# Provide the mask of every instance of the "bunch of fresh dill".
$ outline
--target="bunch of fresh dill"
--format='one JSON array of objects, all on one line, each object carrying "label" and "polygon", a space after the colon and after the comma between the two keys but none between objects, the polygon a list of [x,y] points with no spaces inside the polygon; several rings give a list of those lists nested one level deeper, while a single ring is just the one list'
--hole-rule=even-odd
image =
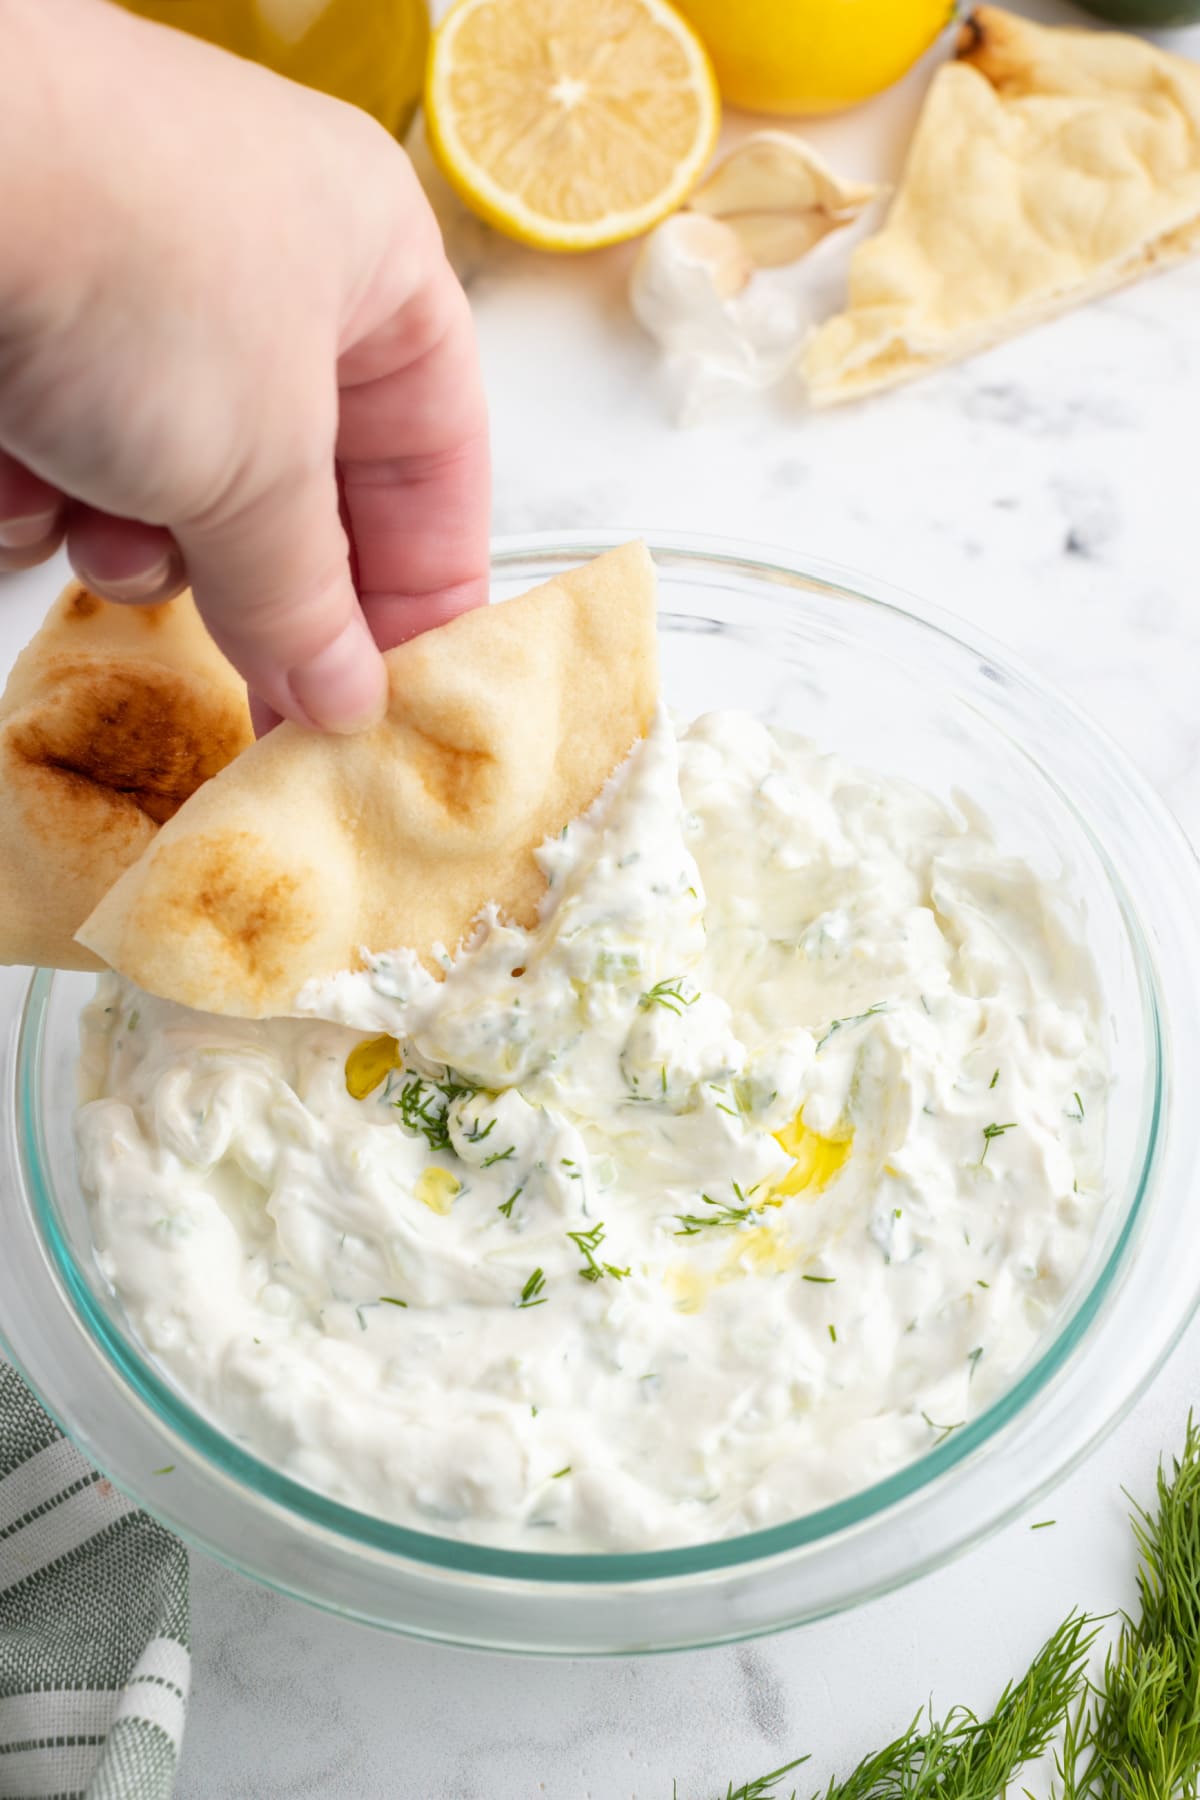
[{"label": "bunch of fresh dill", "polygon": [[[1200,1427],[1189,1417],[1184,1448],[1168,1470],[1159,1465],[1155,1511],[1135,1506],[1132,1524],[1139,1556],[1137,1616],[1124,1614],[1098,1679],[1087,1675],[1088,1655],[1104,1621],[1076,1613],[1067,1618],[1045,1643],[1023,1676],[1005,1689],[991,1714],[981,1718],[960,1705],[940,1719],[922,1711],[900,1737],[812,1796],[812,1800],[1004,1800],[1023,1769],[1058,1740],[1052,1800],[1200,1800]],[[800,1758],[758,1779],[727,1790],[723,1800],[786,1800],[778,1785],[808,1758]]]}]

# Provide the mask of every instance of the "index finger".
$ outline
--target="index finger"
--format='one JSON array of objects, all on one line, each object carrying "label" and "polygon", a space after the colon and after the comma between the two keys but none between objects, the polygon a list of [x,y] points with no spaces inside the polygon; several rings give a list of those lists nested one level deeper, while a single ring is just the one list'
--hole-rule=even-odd
[{"label": "index finger", "polygon": [[62,538],[66,516],[66,504],[61,493],[15,458],[0,449],[0,572],[17,571],[43,562],[54,552]]},{"label": "index finger", "polygon": [[351,378],[342,381],[337,449],[347,526],[353,547],[360,603],[378,643],[385,649],[488,599],[490,467],[486,409],[474,332],[466,297],[444,262],[432,280],[345,362]]}]

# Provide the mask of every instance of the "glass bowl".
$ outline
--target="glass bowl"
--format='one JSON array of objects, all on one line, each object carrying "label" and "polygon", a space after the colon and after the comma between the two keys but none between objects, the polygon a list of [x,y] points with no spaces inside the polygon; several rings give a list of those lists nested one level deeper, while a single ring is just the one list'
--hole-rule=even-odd
[{"label": "glass bowl", "polygon": [[[9,971],[2,1081],[5,1242],[0,1267],[0,1326],[12,1357],[70,1437],[128,1493],[190,1542],[271,1586],[343,1614],[412,1634],[478,1647],[573,1654],[636,1653],[750,1637],[845,1609],[937,1566],[1019,1513],[1077,1463],[1133,1403],[1176,1342],[1200,1298],[1200,1235],[1193,1223],[1200,1080],[1195,996],[1200,992],[1200,875],[1186,840],[1149,787],[1096,726],[993,646],[959,636],[956,626],[878,582],[802,559],[702,539],[651,538],[659,573],[665,696],[684,715],[735,704],[810,735],[823,746],[947,796],[961,786],[991,814],[1002,848],[1022,855],[1047,877],[1063,875],[1085,906],[1088,946],[1100,970],[1114,1069],[1106,1159],[1106,1209],[1091,1254],[1051,1331],[1005,1393],[961,1430],[889,1478],[839,1503],[773,1528],[708,1544],[636,1554],[552,1554],[490,1549],[404,1528],[333,1501],[270,1466],[199,1413],[144,1352],[92,1256],[88,1216],[76,1179],[72,1133],[78,1012],[91,977]],[[616,533],[508,541],[494,556],[494,592],[505,598],[620,540]]]}]

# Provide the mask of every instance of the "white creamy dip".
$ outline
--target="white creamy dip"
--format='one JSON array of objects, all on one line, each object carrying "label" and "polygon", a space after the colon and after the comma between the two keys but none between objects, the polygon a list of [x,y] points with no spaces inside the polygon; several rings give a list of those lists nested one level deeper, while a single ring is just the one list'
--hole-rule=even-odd
[{"label": "white creamy dip", "polygon": [[193,1013],[105,976],[85,1017],[79,1155],[102,1264],[148,1349],[207,1413],[276,1466],[356,1506],[438,1533],[528,1549],[635,1549],[716,1538],[787,1519],[864,1487],[929,1449],[1013,1380],[1082,1267],[1099,1210],[1105,1076],[1098,998],[1079,920],[1058,890],[1000,852],[977,812],[855,768],[740,713],[723,712],[676,732],[664,716],[587,815],[539,853],[550,883],[539,926],[527,933],[490,920],[437,983],[404,951],[305,991],[297,1005],[319,1016],[251,1023]]}]

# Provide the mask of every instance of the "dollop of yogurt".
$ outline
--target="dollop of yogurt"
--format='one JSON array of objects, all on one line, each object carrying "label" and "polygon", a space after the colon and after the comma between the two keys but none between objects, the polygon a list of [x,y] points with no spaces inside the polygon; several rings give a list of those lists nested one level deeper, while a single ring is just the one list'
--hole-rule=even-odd
[{"label": "dollop of yogurt", "polygon": [[738,712],[717,712],[678,731],[664,715],[586,815],[538,852],[548,885],[538,924],[526,932],[489,915],[437,981],[403,948],[300,993],[295,1017],[254,1023],[193,1013],[105,975],[84,1018],[79,1160],[101,1264],[147,1349],[194,1402],[275,1466],[358,1507],[437,1533],[532,1550],[640,1549],[713,1539],[781,1521],[859,1490],[931,1448],[1009,1385],[1044,1335],[1084,1265],[1101,1207],[1106,1061],[1098,993],[1079,914],[1064,891],[1000,849],[979,812],[857,768]]}]

